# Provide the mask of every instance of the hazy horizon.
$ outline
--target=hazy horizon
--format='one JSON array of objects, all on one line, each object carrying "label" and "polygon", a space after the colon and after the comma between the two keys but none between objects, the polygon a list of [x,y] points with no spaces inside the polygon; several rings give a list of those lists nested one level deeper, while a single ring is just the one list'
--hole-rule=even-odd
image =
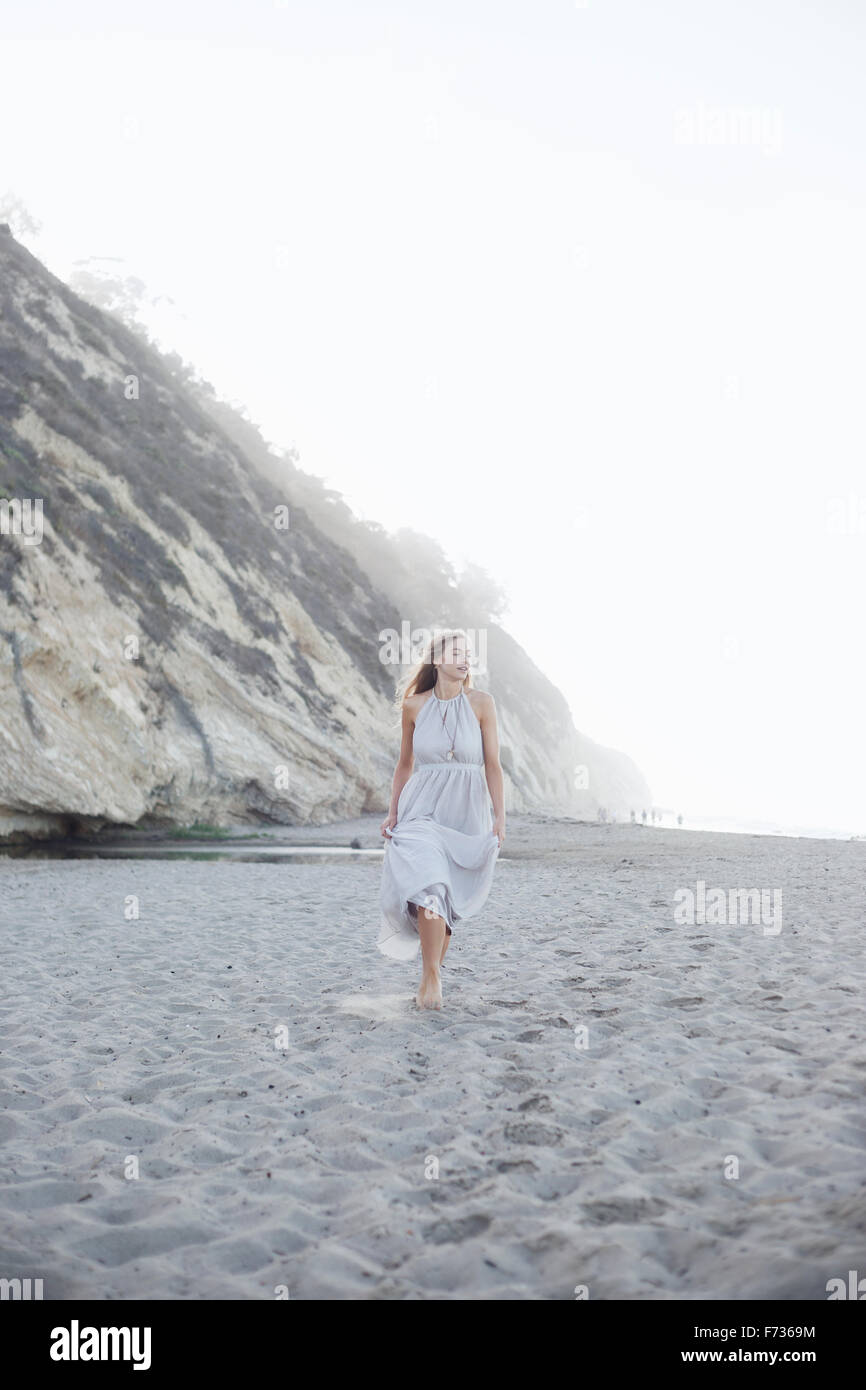
[{"label": "hazy horizon", "polygon": [[358,516],[430,534],[456,563],[486,568],[511,597],[503,625],[566,696],[578,730],[629,755],[650,783],[655,804],[694,817],[866,833],[866,752],[859,622],[866,569],[866,502],[861,411],[864,211],[863,14],[852,5],[635,3],[445,4],[414,14],[397,5],[157,3],[129,16],[98,0],[75,7],[14,1],[4,6],[7,106],[18,113],[0,194],[17,196],[43,229],[20,239],[64,281],[88,258],[116,258],[116,273],[139,276],[154,299],[146,324],[165,349],[178,351],[224,396],[244,405],[274,445],[298,448],[300,466],[339,491]]}]

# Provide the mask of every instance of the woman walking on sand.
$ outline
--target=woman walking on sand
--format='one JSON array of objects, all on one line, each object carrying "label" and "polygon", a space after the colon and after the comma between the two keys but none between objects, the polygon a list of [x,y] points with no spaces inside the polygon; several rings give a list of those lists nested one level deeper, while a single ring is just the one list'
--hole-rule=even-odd
[{"label": "woman walking on sand", "polygon": [[418,1008],[442,1009],[440,970],[455,924],[476,915],[487,900],[499,851],[505,837],[504,785],[500,761],[495,705],[491,695],[471,688],[468,639],[461,629],[452,629],[434,634],[421,661],[398,690],[397,702],[402,712],[402,743],[394,777],[389,812],[381,827],[385,849],[380,899],[381,921],[377,945],[386,956],[409,961],[422,951],[422,980],[416,996]]}]

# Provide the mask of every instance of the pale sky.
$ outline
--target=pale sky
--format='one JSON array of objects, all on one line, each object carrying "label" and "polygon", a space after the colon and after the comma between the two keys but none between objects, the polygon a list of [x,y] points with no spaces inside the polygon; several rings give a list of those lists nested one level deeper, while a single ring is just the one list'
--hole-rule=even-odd
[{"label": "pale sky", "polygon": [[196,365],[221,394],[244,404],[272,442],[299,448],[301,465],[339,490],[359,515],[433,535],[457,563],[474,560],[510,592],[506,626],[567,697],[579,730],[634,757],[663,807],[701,814],[866,832],[863,623],[866,582],[866,459],[863,412],[866,305],[866,15],[857,0],[667,0],[387,3],[159,1],[142,6],[5,0],[2,11],[4,112],[0,192],[18,195],[44,229],[25,243],[63,279],[80,259],[105,255],[167,300],[150,321],[162,342]]}]

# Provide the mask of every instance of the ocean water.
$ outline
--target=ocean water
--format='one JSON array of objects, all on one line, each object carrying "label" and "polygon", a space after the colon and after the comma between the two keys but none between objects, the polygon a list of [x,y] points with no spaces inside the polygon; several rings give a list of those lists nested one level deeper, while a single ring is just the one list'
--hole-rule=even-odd
[{"label": "ocean water", "polygon": [[682,828],[691,830],[733,833],[828,839],[862,839],[866,844],[866,829],[862,828],[859,834],[855,830],[815,826],[786,825],[775,822],[752,821],[721,817],[716,818],[702,817],[689,819],[684,817]]}]

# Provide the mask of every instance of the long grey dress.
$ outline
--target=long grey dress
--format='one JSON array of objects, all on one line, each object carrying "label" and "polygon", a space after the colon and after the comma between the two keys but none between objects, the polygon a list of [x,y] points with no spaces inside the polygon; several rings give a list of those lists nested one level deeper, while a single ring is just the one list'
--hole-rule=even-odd
[{"label": "long grey dress", "polygon": [[[414,770],[402,791],[397,806],[397,824],[386,839],[380,897],[381,919],[377,945],[387,957],[410,961],[420,949],[416,912],[426,907],[444,918],[451,932],[456,923],[478,914],[488,896],[499,850],[483,762],[483,743],[480,725],[464,690],[449,700],[441,700],[431,692],[418,714],[413,735]],[[447,758],[456,731],[453,760]]]}]

